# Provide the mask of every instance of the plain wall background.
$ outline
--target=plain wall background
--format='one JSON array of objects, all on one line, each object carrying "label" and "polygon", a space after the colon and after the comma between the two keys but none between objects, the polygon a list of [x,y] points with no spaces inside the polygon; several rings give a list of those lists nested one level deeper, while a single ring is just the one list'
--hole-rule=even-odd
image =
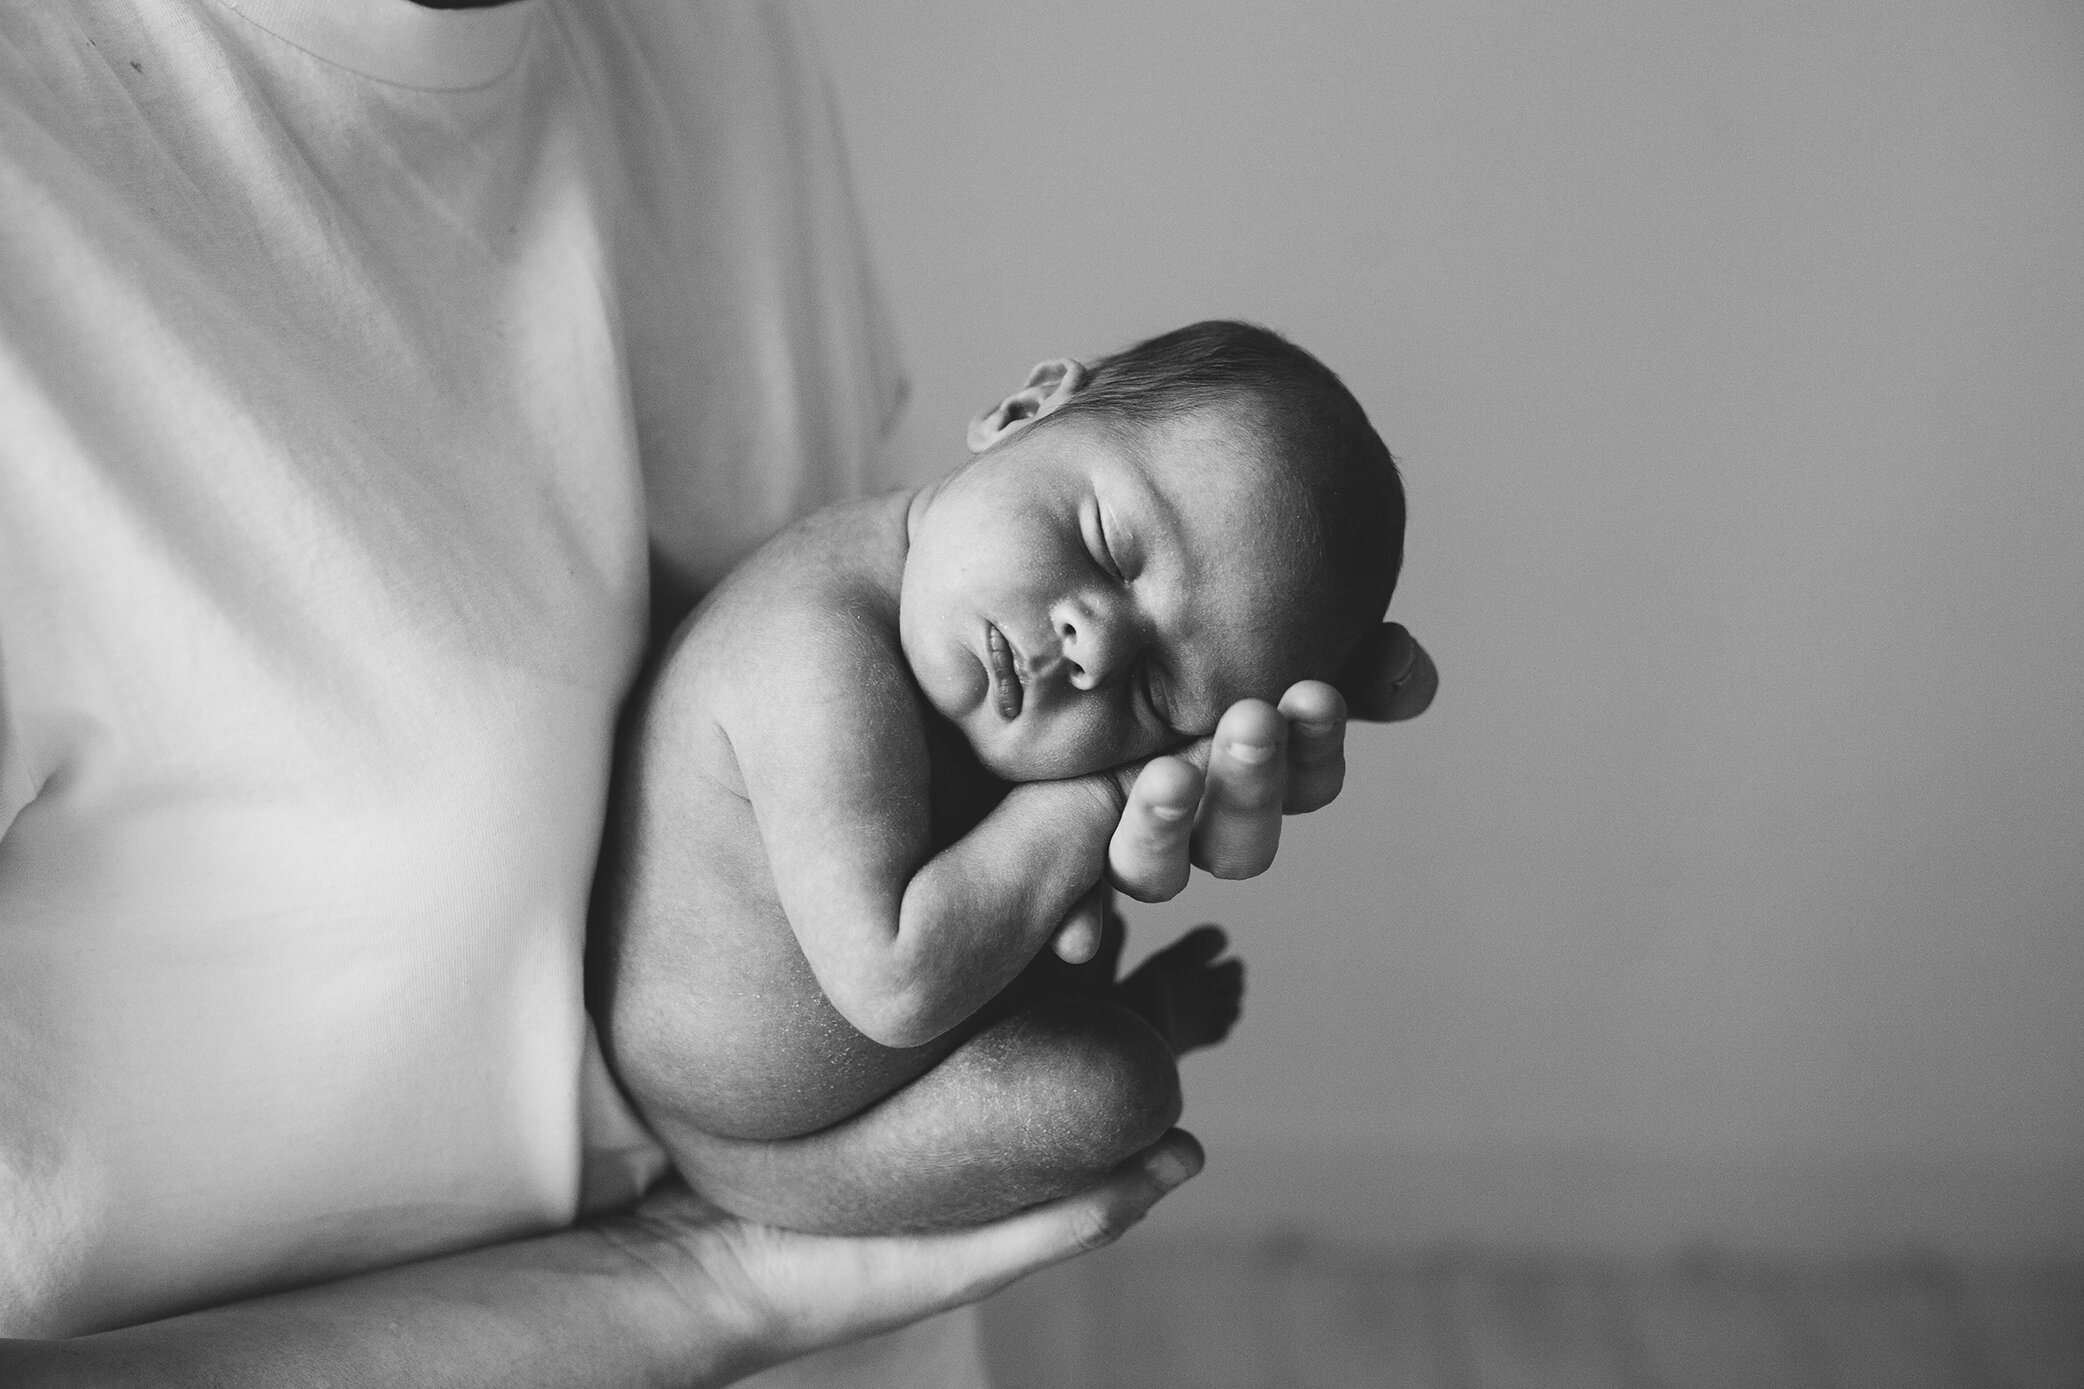
[{"label": "plain wall background", "polygon": [[1290,830],[1275,871],[1250,886],[1203,884],[1175,907],[1136,914],[1143,946],[1204,915],[1226,921],[1253,971],[1246,1019],[1226,1049],[1188,1064],[1189,1118],[1215,1157],[1198,1211],[1246,1206],[1247,1179],[1331,1160],[1448,1174],[1486,1211],[1538,1174],[1651,1172],[1598,1209],[1658,1207],[1649,1235],[1671,1235],[1735,1173],[1861,1192],[1887,1172],[1953,1173],[1875,1216],[1919,1235],[1976,1233],[1968,1193],[2012,1182],[2012,1226],[2084,1247],[2084,13],[2071,4],[1546,5],[1459,0],[997,5],[812,3],[836,82],[865,211],[915,383],[902,467],[922,479],[960,460],[963,423],[1047,354],[1095,354],[1204,315],[1248,316],[1288,332],[1343,373],[1402,462],[1413,507],[1406,570],[1393,610],[1440,659],[1443,694],[1417,724],[1355,732],[1345,798]]}]

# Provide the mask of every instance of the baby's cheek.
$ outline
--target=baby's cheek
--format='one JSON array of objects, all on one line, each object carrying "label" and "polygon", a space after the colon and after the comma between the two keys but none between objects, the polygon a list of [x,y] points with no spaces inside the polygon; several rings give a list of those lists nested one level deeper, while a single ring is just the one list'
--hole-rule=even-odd
[{"label": "baby's cheek", "polygon": [[1169,743],[1162,732],[1149,727],[1129,712],[1103,708],[1092,712],[1076,741],[1084,772],[1098,771],[1145,759],[1164,750]]},{"label": "baby's cheek", "polygon": [[1125,759],[1117,753],[1118,740],[1104,722],[1075,709],[1058,710],[1048,718],[1033,720],[1025,730],[1017,755],[1026,770],[1020,779],[1059,779],[1083,776],[1115,765]]},{"label": "baby's cheek", "polygon": [[1034,781],[1080,777],[1144,759],[1168,748],[1172,742],[1161,731],[1150,729],[1132,715],[1096,699],[1072,704],[1043,713],[1035,710],[1009,726],[987,710],[972,714],[961,723],[980,761],[995,774],[1009,781]]}]

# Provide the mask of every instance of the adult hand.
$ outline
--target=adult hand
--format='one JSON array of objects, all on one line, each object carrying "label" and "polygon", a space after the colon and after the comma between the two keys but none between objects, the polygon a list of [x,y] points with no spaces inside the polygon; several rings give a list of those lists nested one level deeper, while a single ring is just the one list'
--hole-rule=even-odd
[{"label": "adult hand", "polygon": [[1373,721],[1397,721],[1421,714],[1437,690],[1439,674],[1430,657],[1400,624],[1386,623],[1362,643],[1336,683],[1305,681],[1292,686],[1275,706],[1262,700],[1243,700],[1224,713],[1212,737],[1179,753],[1151,760],[1137,773],[1108,853],[1111,883],[1139,901],[1167,900],[1183,889],[1195,864],[1221,878],[1247,878],[1266,871],[1278,849],[1282,815],[1316,810],[1336,799],[1345,779],[1344,734],[1349,713]]},{"label": "adult hand", "polygon": [[389,1388],[405,1382],[491,1389],[564,1389],[670,1383],[705,1389],[812,1351],[888,1330],[986,1295],[1028,1273],[1113,1240],[1202,1165],[1200,1146],[1175,1129],[1093,1189],[985,1226],[931,1234],[883,1237],[811,1236],[754,1225],[725,1214],[674,1181],[632,1211],[568,1230],[70,1340],[0,1340],[0,1381],[15,1389],[129,1386],[176,1389],[317,1384]]},{"label": "adult hand", "polygon": [[1158,1199],[1199,1171],[1204,1161],[1199,1142],[1176,1128],[1091,1189],[983,1226],[930,1233],[889,1236],[816,1236],[749,1223],[723,1212],[676,1181],[654,1193],[635,1212],[603,1227],[646,1266],[663,1271],[681,1298],[695,1306],[718,1303],[751,1321],[752,1360],[732,1368],[741,1374],[806,1353],[888,1330],[981,1298],[1032,1272],[1111,1242],[1142,1218]]}]

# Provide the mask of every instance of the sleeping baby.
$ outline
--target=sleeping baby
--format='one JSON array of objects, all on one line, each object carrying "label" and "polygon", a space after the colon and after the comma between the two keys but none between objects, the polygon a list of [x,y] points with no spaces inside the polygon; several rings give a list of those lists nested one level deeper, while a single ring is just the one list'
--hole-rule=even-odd
[{"label": "sleeping baby", "polygon": [[[1362,715],[1388,707],[1427,662],[1383,616],[1400,566],[1404,507],[1394,463],[1359,405],[1328,368],[1275,333],[1217,321],[1169,333],[1097,362],[1045,361],[1023,389],[971,425],[972,460],[926,488],[826,508],[769,542],[718,586],[676,633],[638,714],[599,931],[607,1043],[616,1072],[689,1181],[726,1209],[772,1225],[858,1234],[980,1222],[1085,1187],[1162,1135],[1180,1111],[1176,1057],[1222,1038],[1237,1015],[1243,975],[1215,928],[1201,927],[1117,981],[1121,934],[1105,885],[1117,825],[1162,836],[1193,821],[1210,734],[1233,704],[1264,699],[1262,722],[1338,719],[1340,690]],[[1275,755],[1271,735],[1238,755]]]}]

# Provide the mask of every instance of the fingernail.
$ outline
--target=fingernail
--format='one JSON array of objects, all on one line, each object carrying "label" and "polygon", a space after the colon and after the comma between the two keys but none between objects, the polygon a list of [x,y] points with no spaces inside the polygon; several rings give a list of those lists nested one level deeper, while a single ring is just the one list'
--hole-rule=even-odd
[{"label": "fingernail", "polygon": [[1293,726],[1307,736],[1320,737],[1328,735],[1336,731],[1337,725],[1335,721],[1327,720],[1296,720]]},{"label": "fingernail", "polygon": [[1154,818],[1168,822],[1177,822],[1185,819],[1192,812],[1192,807],[1156,804],[1149,806],[1149,812]]},{"label": "fingernail", "polygon": [[1163,1190],[1168,1192],[1192,1177],[1198,1169],[1187,1162],[1179,1153],[1166,1149],[1152,1156],[1147,1165],[1147,1171]]},{"label": "fingernail", "polygon": [[1263,742],[1239,740],[1229,744],[1229,753],[1235,760],[1248,764],[1259,764],[1271,760],[1276,750],[1275,745],[1270,742]]}]

